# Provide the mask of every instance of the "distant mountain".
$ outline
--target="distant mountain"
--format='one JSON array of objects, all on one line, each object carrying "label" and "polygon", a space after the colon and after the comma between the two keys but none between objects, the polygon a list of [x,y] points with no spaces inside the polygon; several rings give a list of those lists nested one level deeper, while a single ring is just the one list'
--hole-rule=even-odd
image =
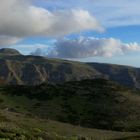
[{"label": "distant mountain", "polygon": [[123,85],[129,86],[132,87],[140,88],[140,68],[136,68],[128,66],[117,65],[109,64],[92,63],[88,63],[91,67],[100,73],[105,77],[110,80],[115,81]]},{"label": "distant mountain", "polygon": [[1,49],[0,50],[0,55],[20,55],[20,52],[14,49],[8,48],[3,48]]},{"label": "distant mountain", "polygon": [[27,56],[21,55],[17,50],[11,49],[1,49],[0,52],[0,79],[1,83],[11,84],[28,85],[35,85],[40,84],[44,82],[56,83],[60,83],[68,81],[78,81],[84,79],[104,78],[112,80],[124,85],[133,87],[140,88],[140,69],[127,66],[113,65],[109,64],[89,63],[84,63],[71,61],[56,59],[51,59],[43,57],[37,56],[30,56],[32,55]]}]

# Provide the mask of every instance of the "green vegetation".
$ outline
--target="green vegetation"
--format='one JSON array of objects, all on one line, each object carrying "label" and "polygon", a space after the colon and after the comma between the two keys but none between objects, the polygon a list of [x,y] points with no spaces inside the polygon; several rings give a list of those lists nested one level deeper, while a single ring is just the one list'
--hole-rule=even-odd
[{"label": "green vegetation", "polygon": [[139,138],[139,133],[125,132],[121,132],[109,131],[93,129],[78,127],[80,126],[75,126],[55,121],[40,119],[40,118],[24,116],[23,114],[11,112],[4,110],[6,111],[2,111],[1,113],[9,118],[9,120],[1,120],[0,125],[0,139],[13,140],[84,140],[116,140],[122,138],[126,139],[124,138]]},{"label": "green vegetation", "polygon": [[4,138],[7,140],[74,140],[140,140],[140,134],[140,92],[137,90],[131,90],[127,88],[110,81],[102,79],[95,79],[93,80],[88,80],[68,82],[63,84],[51,84],[45,83],[38,86],[1,86],[0,91],[0,138]]},{"label": "green vegetation", "polygon": [[6,101],[3,104],[10,105],[7,107],[12,109],[16,107],[16,111],[38,116],[38,117],[46,119],[51,119],[67,123],[70,123],[74,125],[79,125],[85,127],[104,129],[120,131],[140,131],[140,97],[138,92],[132,91],[126,88],[120,86],[112,82],[102,79],[98,79],[94,80],[86,80],[74,82],[68,82],[64,84],[51,85],[47,84],[43,84],[39,86],[10,86],[5,88],[5,92],[1,96],[2,99]]}]

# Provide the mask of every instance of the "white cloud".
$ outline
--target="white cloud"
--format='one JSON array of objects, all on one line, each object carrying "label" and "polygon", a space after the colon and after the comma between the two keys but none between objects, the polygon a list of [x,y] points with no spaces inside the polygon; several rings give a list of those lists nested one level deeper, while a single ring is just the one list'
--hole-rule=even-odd
[{"label": "white cloud", "polygon": [[[31,53],[31,54],[32,55],[36,55],[41,56],[39,55],[44,55],[48,52],[44,50],[47,50],[49,47],[51,47],[45,44],[17,44],[15,45],[10,45],[9,49],[10,48],[13,48],[21,52],[25,55],[29,55],[30,54],[30,52],[34,52],[34,54]],[[35,50],[36,48],[36,52]],[[37,52],[39,53],[36,53]]]},{"label": "white cloud", "polygon": [[87,30],[95,30],[100,31],[103,29],[97,21],[89,12],[85,10],[75,9],[67,10],[49,11],[44,8],[39,7],[35,6],[27,0],[1,0],[0,2],[0,38],[2,38],[1,36],[10,36],[16,38],[20,38],[32,36],[62,36],[64,35],[82,31]]},{"label": "white cloud", "polygon": [[0,48],[6,46],[14,44],[20,41],[21,39],[17,37],[5,36],[1,35],[0,38]]},{"label": "white cloud", "polygon": [[102,0],[71,0],[69,3],[65,0],[41,0],[46,2],[48,4],[53,8],[64,8],[68,9],[72,7],[80,7],[89,11],[95,14],[95,15],[102,24],[106,27],[122,26],[133,25],[140,25],[140,0]]},{"label": "white cloud", "polygon": [[46,52],[42,49],[41,48],[37,48],[35,51],[31,52],[31,55],[38,56],[46,56]]},{"label": "white cloud", "polygon": [[[98,56],[105,57],[111,57],[115,55],[123,55],[129,53],[140,51],[140,46],[136,43],[128,43],[130,44],[123,43],[119,40],[112,38],[107,39],[105,38],[100,39],[96,38],[89,38],[81,37],[81,38],[73,40],[67,39],[63,39],[59,40],[55,43],[55,47],[45,55],[48,55],[49,57],[64,58],[80,58],[78,59],[85,58]],[[35,55],[37,55],[37,51],[35,51]],[[40,53],[39,54],[40,56]]]}]

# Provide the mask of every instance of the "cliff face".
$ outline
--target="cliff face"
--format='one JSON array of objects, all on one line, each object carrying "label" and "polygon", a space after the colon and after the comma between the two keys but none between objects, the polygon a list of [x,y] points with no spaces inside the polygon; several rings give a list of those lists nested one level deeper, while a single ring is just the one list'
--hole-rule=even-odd
[{"label": "cliff face", "polygon": [[44,57],[34,56],[27,56],[21,55],[18,51],[11,49],[13,50],[7,49],[9,50],[0,50],[0,80],[3,81],[8,84],[16,84],[31,85],[35,85],[40,84],[44,82],[58,83],[68,81],[72,81],[85,79],[104,78],[114,81],[124,85],[140,88],[140,69],[131,67],[115,65],[108,64],[90,63],[83,63],[70,61],[55,59],[49,59]]}]

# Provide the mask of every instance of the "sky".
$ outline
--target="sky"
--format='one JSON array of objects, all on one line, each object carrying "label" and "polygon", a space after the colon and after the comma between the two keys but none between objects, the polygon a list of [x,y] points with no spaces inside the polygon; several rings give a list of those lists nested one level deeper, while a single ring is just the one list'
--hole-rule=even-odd
[{"label": "sky", "polygon": [[57,58],[80,61],[87,62],[94,62],[109,63],[134,66],[140,68],[140,62],[139,64],[140,56],[140,0],[116,0],[94,0],[28,0],[0,0],[0,48],[13,48],[18,50],[25,55],[30,55],[28,54],[43,56],[51,58]]}]

